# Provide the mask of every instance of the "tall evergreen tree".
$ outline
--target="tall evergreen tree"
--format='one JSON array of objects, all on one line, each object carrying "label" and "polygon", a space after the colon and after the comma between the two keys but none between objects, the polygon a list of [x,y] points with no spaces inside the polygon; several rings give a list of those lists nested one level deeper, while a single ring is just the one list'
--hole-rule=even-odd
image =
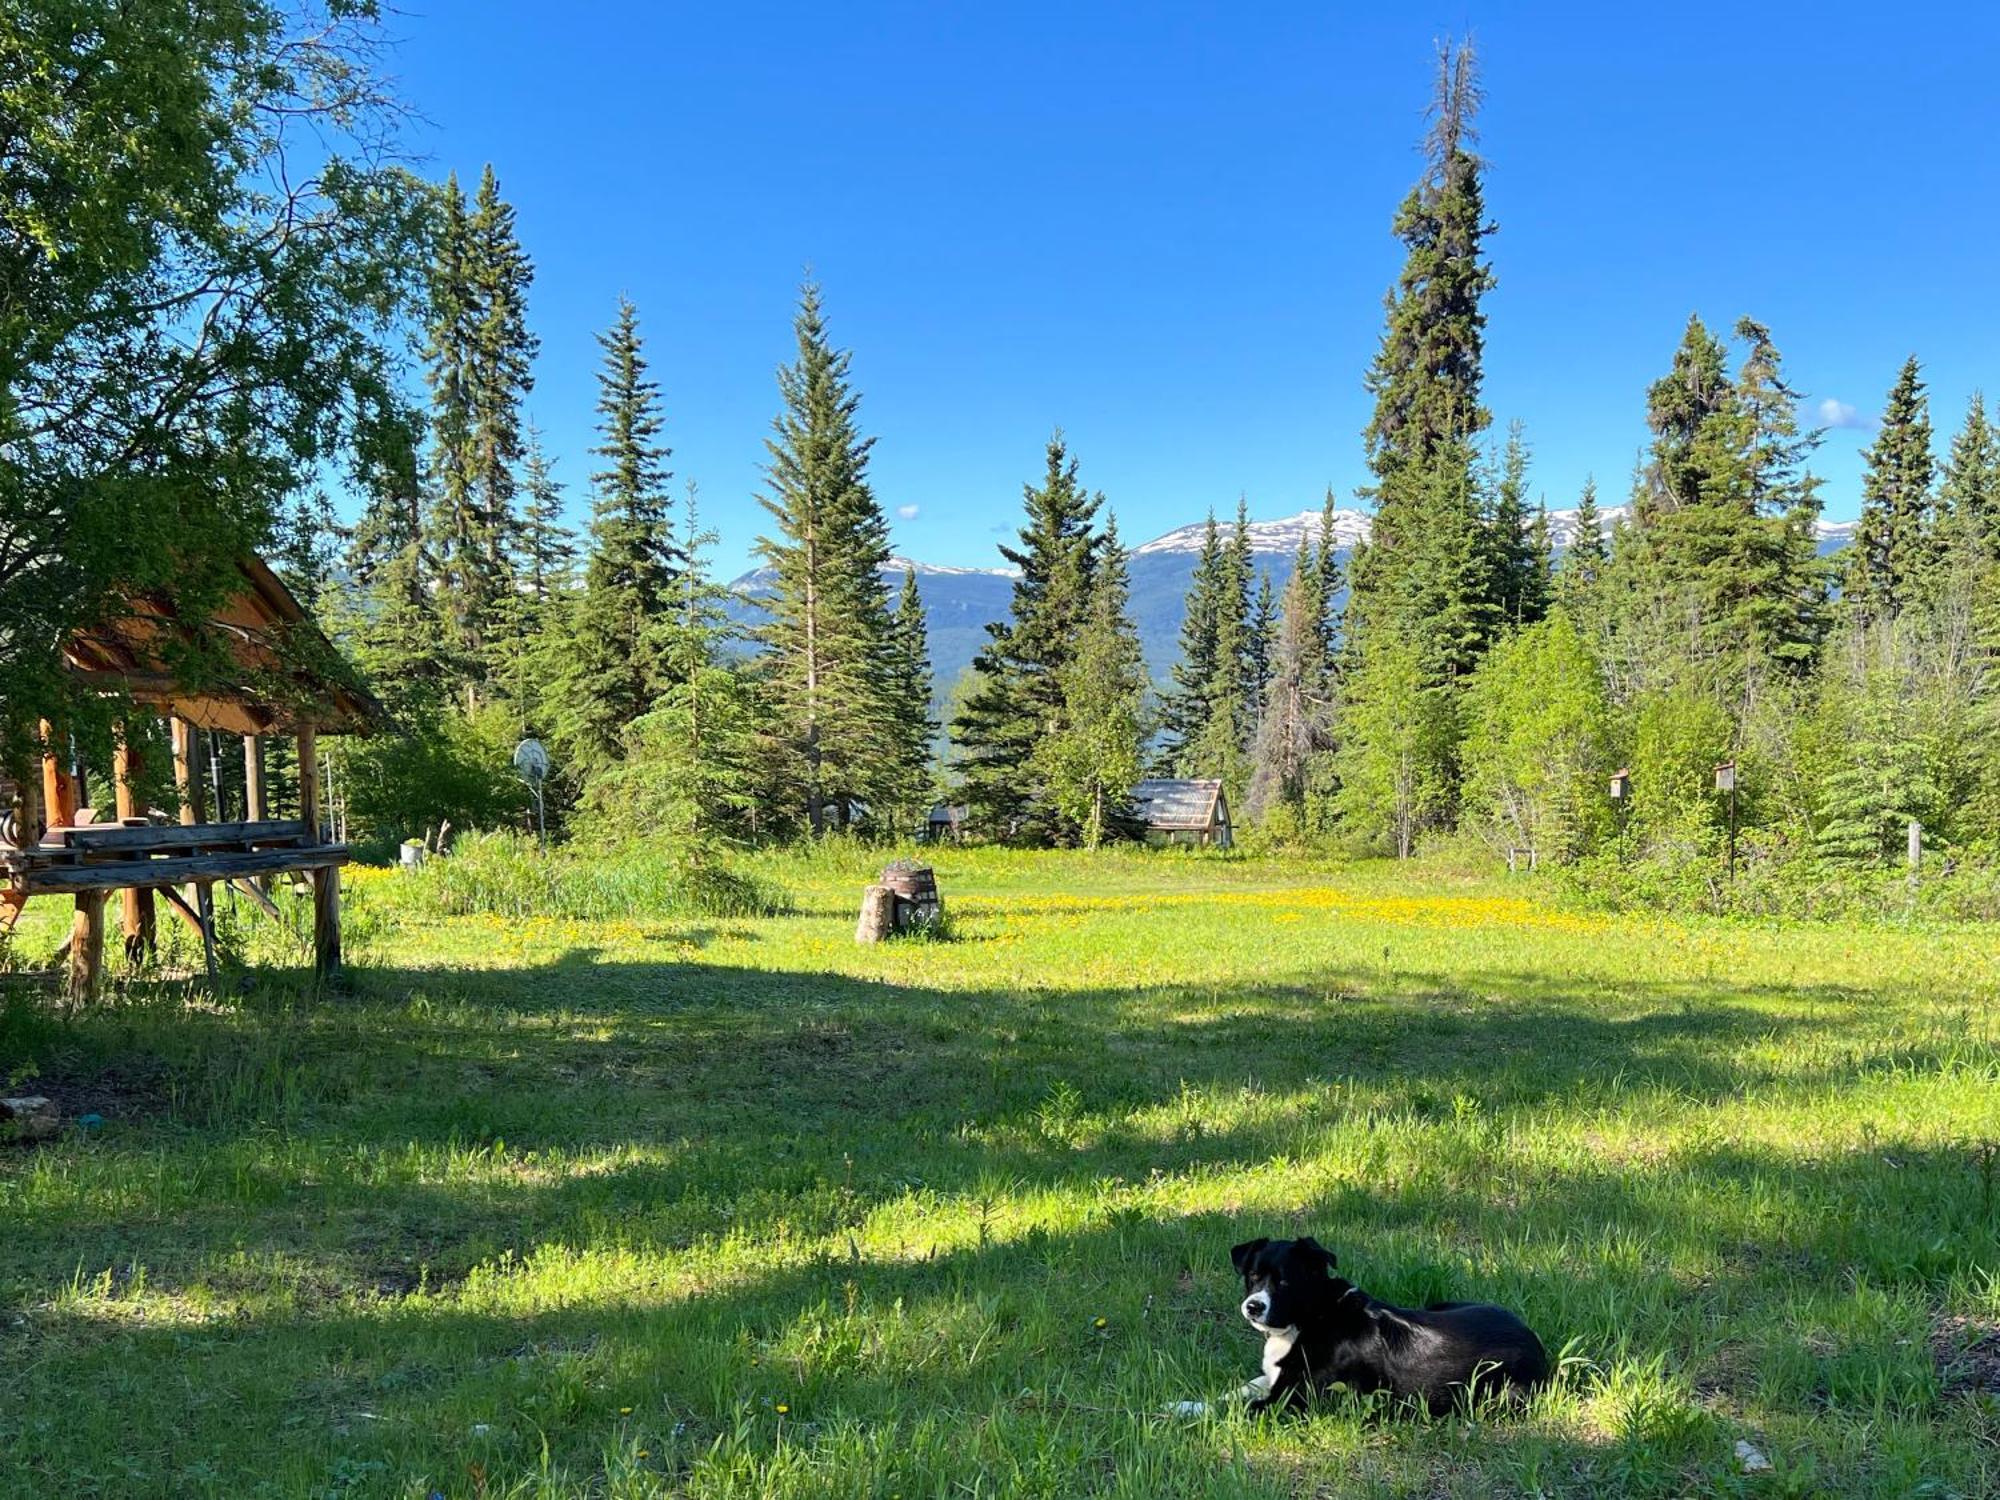
[{"label": "tall evergreen tree", "polygon": [[1146,674],[1140,643],[1129,614],[1129,575],[1114,516],[1107,518],[1085,617],[1071,658],[1058,674],[1063,692],[1063,728],[1040,743],[1034,753],[1038,780],[1052,806],[1082,844],[1092,848],[1109,838],[1130,836],[1135,830],[1129,797],[1142,772],[1143,743],[1148,729],[1145,704]]},{"label": "tall evergreen tree", "polygon": [[1942,556],[1942,539],[1936,521],[1932,488],[1934,472],[1928,402],[1915,355],[1908,358],[1888,396],[1877,437],[1865,455],[1862,513],[1844,578],[1844,598],[1867,618],[1888,618],[1930,595]]},{"label": "tall evergreen tree", "polygon": [[564,524],[565,500],[562,483],[555,478],[552,462],[543,451],[538,431],[529,426],[523,464],[522,489],[526,498],[519,540],[521,578],[537,605],[546,605],[552,595],[570,586],[577,556],[576,535]]},{"label": "tall evergreen tree", "polygon": [[1269,679],[1278,621],[1278,610],[1268,570],[1259,570],[1258,581],[1249,616],[1249,661],[1245,681],[1250,707],[1249,721],[1254,736],[1254,725],[1261,710],[1265,687]]},{"label": "tall evergreen tree", "polygon": [[932,773],[933,747],[938,724],[932,717],[934,683],[929,650],[927,620],[914,569],[906,570],[893,621],[889,662],[889,701],[893,714],[894,750],[891,763],[902,775],[889,783],[883,799],[885,812],[898,831],[921,830],[933,798],[934,780]]},{"label": "tall evergreen tree", "polygon": [[1486,523],[1486,548],[1491,576],[1488,598],[1500,623],[1516,626],[1535,622],[1547,609],[1547,576],[1546,548],[1539,549],[1527,498],[1528,449],[1519,420],[1510,423],[1492,503]]},{"label": "tall evergreen tree", "polygon": [[1185,774],[1195,747],[1205,734],[1209,716],[1209,692],[1217,664],[1217,621],[1225,554],[1219,528],[1211,510],[1185,598],[1178,655],[1171,672],[1171,686],[1162,705],[1162,735],[1157,767],[1165,775]]},{"label": "tall evergreen tree", "polygon": [[1467,670],[1491,630],[1492,616],[1474,469],[1476,438],[1491,419],[1480,398],[1485,318],[1480,301],[1495,281],[1483,256],[1486,222],[1474,123],[1480,100],[1472,46],[1442,46],[1423,175],[1396,213],[1395,233],[1408,249],[1404,267],[1388,300],[1384,337],[1367,378],[1376,406],[1364,437],[1374,481],[1375,524],[1365,563],[1353,569],[1351,613],[1359,632],[1381,628],[1422,643],[1428,674],[1440,681]]},{"label": "tall evergreen tree", "polygon": [[673,535],[668,490],[670,448],[660,440],[664,425],[657,383],[648,378],[636,307],[621,297],[617,321],[597,339],[605,357],[598,376],[601,443],[592,450],[605,464],[594,474],[590,550],[567,653],[560,733],[573,760],[586,774],[622,758],[627,727],[650,708],[661,686],[656,627],[671,607],[680,559]]},{"label": "tall evergreen tree", "polygon": [[802,289],[794,329],[798,356],[778,374],[783,409],[774,423],[762,503],[775,522],[777,536],[759,538],[756,551],[775,576],[768,621],[760,630],[778,760],[784,782],[796,791],[796,815],[816,835],[845,824],[852,806],[870,801],[908,774],[897,742],[890,675],[892,620],[881,571],[890,558],[887,521],[866,476],[873,439],[861,435],[849,352],[835,348],[827,331],[819,286],[809,280]]},{"label": "tall evergreen tree", "polygon": [[1281,808],[1296,817],[1304,808],[1313,759],[1329,747],[1332,719],[1323,632],[1326,611],[1312,555],[1303,540],[1283,595],[1253,753],[1245,810],[1252,819],[1265,820]]},{"label": "tall evergreen tree", "polygon": [[510,549],[518,522],[514,513],[515,467],[522,455],[520,405],[533,384],[532,362],[539,343],[526,327],[524,305],[533,270],[514,230],[514,210],[501,199],[489,164],[470,208],[454,173],[444,188],[441,222],[431,272],[430,324],[425,353],[432,401],[436,495],[429,550],[436,563],[439,591],[457,651],[469,671],[468,696],[475,697],[498,617],[511,611]]},{"label": "tall evergreen tree", "polygon": [[1937,507],[1944,522],[1950,526],[1955,543],[1974,555],[2000,561],[2000,434],[1987,416],[1983,393],[1975,392],[1942,470]]},{"label": "tall evergreen tree", "polygon": [[1239,499],[1238,515],[1228,543],[1221,551],[1212,591],[1213,661],[1203,689],[1198,731],[1175,769],[1182,776],[1222,779],[1230,796],[1241,799],[1261,693],[1257,684],[1250,582],[1255,560],[1249,535],[1246,504]]},{"label": "tall evergreen tree", "polygon": [[1584,621],[1592,615],[1589,602],[1606,565],[1608,554],[1603,531],[1594,476],[1587,476],[1575,512],[1573,534],[1556,570],[1554,600],[1569,613],[1573,620]]},{"label": "tall evergreen tree", "polygon": [[514,208],[501,199],[491,164],[484,169],[467,228],[468,241],[467,274],[477,314],[471,398],[471,477],[489,574],[504,588],[510,550],[518,529],[516,467],[524,456],[522,403],[534,388],[533,363],[540,342],[526,326],[526,298],[533,279],[533,267],[517,237]]},{"label": "tall evergreen tree", "polygon": [[738,632],[728,616],[729,591],[713,579],[705,558],[716,537],[700,524],[696,486],[688,484],[679,533],[670,546],[677,563],[657,613],[647,624],[657,694],[644,713],[624,729],[622,757],[604,766],[587,784],[585,812],[618,835],[637,828],[673,835],[673,852],[681,859],[702,860],[748,833],[757,789],[759,702],[746,673],[729,659]]},{"label": "tall evergreen tree", "polygon": [[1801,451],[1774,349],[1760,325],[1745,323],[1755,336],[1742,381],[1729,376],[1726,348],[1697,317],[1690,318],[1669,372],[1648,390],[1648,419],[1655,440],[1636,478],[1632,520],[1618,530],[1610,571],[1616,578],[1609,675],[1629,693],[1688,677],[1746,704],[1768,670],[1799,671],[1808,666],[1818,645],[1823,582],[1811,550],[1815,483],[1797,464]]},{"label": "tall evergreen tree", "polygon": [[1024,486],[1025,521],[1016,546],[1002,546],[1002,554],[1018,570],[1008,619],[988,624],[989,642],[973,662],[978,679],[953,727],[957,770],[967,803],[980,826],[1035,841],[1074,836],[1075,830],[1038,790],[1032,769],[1036,745],[1066,728],[1064,670],[1073,659],[1088,610],[1102,545],[1092,523],[1103,499],[1084,490],[1060,430],[1048,440],[1042,484]]},{"label": "tall evergreen tree", "polygon": [[1323,671],[1330,674],[1333,670],[1339,648],[1339,622],[1335,607],[1342,585],[1342,571],[1338,553],[1337,520],[1335,497],[1329,486],[1323,503],[1319,532],[1311,559],[1321,641],[1320,663]]}]

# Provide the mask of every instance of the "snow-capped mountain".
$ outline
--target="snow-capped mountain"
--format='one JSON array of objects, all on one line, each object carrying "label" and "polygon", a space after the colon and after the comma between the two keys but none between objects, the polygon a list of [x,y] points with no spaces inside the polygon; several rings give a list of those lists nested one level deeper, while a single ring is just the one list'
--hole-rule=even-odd
[{"label": "snow-capped mountain", "polygon": [[[1578,511],[1573,508],[1547,511],[1547,517],[1553,543],[1557,550],[1564,550],[1573,543],[1578,533],[1577,522]],[[1852,540],[1856,523],[1820,521],[1815,522],[1815,535],[1822,550],[1831,550]],[[1628,504],[1600,508],[1598,512],[1600,527],[1606,535],[1632,512]]]},{"label": "snow-capped mountain", "polygon": [[[884,581],[892,591],[900,588],[905,572],[914,572],[927,617],[934,674],[941,700],[988,639],[987,624],[1007,617],[1016,569],[938,565],[898,556],[882,567]],[[1168,531],[1130,550],[1131,613],[1154,678],[1164,679],[1175,659],[1187,588],[1205,536],[1206,520]],[[1249,522],[1249,537],[1258,568],[1276,593],[1284,588],[1301,542],[1317,544],[1322,513],[1314,508],[1282,519]],[[769,592],[774,580],[769,569],[758,569],[735,580],[730,587],[740,600],[734,612],[747,623],[762,615],[757,600]],[[1335,511],[1335,541],[1343,565],[1355,544],[1368,540],[1372,520],[1357,509]],[[1548,512],[1552,541],[1558,550],[1567,549],[1577,534],[1575,509]],[[1852,539],[1853,522],[1819,522],[1816,528],[1821,553],[1831,552]],[[1630,512],[1626,505],[1601,508],[1600,523],[1606,533]],[[1218,520],[1226,532],[1234,523]]]},{"label": "snow-capped mountain", "polygon": [[[1322,530],[1322,511],[1309,509],[1286,519],[1248,522],[1247,531],[1255,554],[1294,556],[1301,544],[1316,545]],[[1166,553],[1198,554],[1203,546],[1208,522],[1203,521],[1174,529],[1131,550],[1134,558]],[[1369,537],[1372,523],[1368,514],[1352,509],[1337,509],[1334,513],[1334,537],[1338,547],[1349,547]],[[1218,518],[1218,524],[1226,535],[1234,527],[1232,521]]]}]

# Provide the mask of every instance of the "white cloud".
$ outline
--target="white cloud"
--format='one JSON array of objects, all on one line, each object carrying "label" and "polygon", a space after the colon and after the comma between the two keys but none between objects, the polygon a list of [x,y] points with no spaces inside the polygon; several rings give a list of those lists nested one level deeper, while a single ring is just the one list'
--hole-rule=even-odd
[{"label": "white cloud", "polygon": [[907,504],[897,507],[896,513],[899,518],[906,521],[915,519],[919,515],[920,507],[915,504]]},{"label": "white cloud", "polygon": [[1873,419],[1864,415],[1851,404],[1830,397],[1820,401],[1816,409],[1818,420],[1825,428],[1871,430],[1876,425]]}]

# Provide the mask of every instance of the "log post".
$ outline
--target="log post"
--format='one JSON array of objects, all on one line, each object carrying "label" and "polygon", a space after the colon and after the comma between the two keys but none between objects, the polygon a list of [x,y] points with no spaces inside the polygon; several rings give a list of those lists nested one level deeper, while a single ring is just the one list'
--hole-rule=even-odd
[{"label": "log post", "polygon": [[[319,867],[310,873],[313,900],[315,968],[322,977],[336,973],[341,965],[339,866]],[[300,816],[307,828],[306,843],[322,843],[319,764],[317,758],[316,729],[311,725],[300,725],[297,734]]]},{"label": "log post", "polygon": [[328,865],[313,870],[313,895],[315,968],[323,978],[338,973],[342,963],[340,921],[340,870],[338,865]]},{"label": "log post", "polygon": [[204,791],[198,771],[195,728],[187,720],[176,717],[171,722],[174,775],[178,795],[180,824],[188,826],[204,822]]},{"label": "log post", "polygon": [[81,1003],[95,996],[100,985],[106,893],[101,890],[77,893],[69,952],[69,973],[71,997],[74,1003]]},{"label": "log post", "polygon": [[43,744],[42,767],[42,801],[50,825],[72,825],[77,811],[77,799],[75,781],[61,764],[54,728],[48,720],[41,720],[39,729]]},{"label": "log post", "polygon": [[320,843],[320,788],[315,727],[303,724],[297,731],[297,748],[300,818],[307,826],[306,843]]},{"label": "log post", "polygon": [[858,943],[872,943],[881,941],[894,931],[897,893],[885,884],[870,884],[864,891],[856,937]]},{"label": "log post", "polygon": [[[136,965],[156,950],[156,926],[153,893],[148,889],[126,889],[121,894],[121,928],[128,964]],[[116,815],[122,821],[140,816],[134,781],[142,767],[140,753],[131,746],[125,723],[117,724],[114,751],[114,790]]]},{"label": "log post", "polygon": [[[267,820],[269,815],[265,779],[265,764],[261,736],[253,734],[243,737],[245,783],[245,818],[253,823]],[[270,877],[258,877],[254,882],[256,888],[267,896],[272,884]]]}]

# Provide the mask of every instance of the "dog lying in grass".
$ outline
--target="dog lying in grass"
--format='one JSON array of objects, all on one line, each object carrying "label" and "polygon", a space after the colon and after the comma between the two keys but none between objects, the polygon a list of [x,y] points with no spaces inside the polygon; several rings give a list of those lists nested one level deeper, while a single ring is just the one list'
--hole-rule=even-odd
[{"label": "dog lying in grass", "polygon": [[1549,1377],[1549,1359],[1539,1338],[1516,1314],[1494,1305],[1457,1302],[1432,1304],[1422,1310],[1397,1307],[1377,1300],[1335,1273],[1336,1257],[1309,1236],[1294,1240],[1256,1239],[1234,1247],[1231,1260],[1244,1280],[1243,1315],[1265,1338],[1262,1373],[1239,1392],[1253,1411],[1303,1404],[1316,1391],[1342,1386],[1358,1394],[1386,1393],[1395,1400],[1423,1402],[1434,1415],[1450,1411],[1456,1403],[1510,1391],[1526,1393]]}]

